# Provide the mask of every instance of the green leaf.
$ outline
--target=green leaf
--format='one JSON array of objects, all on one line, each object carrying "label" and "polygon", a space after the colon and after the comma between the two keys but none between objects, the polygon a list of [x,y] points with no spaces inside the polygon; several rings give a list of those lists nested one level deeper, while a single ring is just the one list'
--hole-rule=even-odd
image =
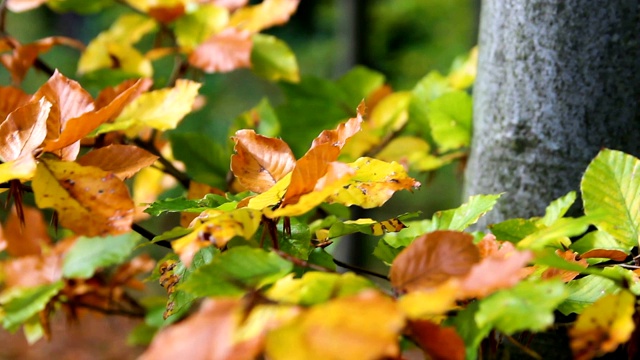
[{"label": "green leaf", "polygon": [[373,219],[359,219],[354,221],[336,222],[330,226],[328,238],[334,238],[358,232],[369,235],[380,236],[389,233],[394,233],[406,228],[404,222],[405,220],[419,216],[420,212],[404,213],[396,217],[381,221],[371,220]]},{"label": "green leaf", "polygon": [[588,275],[584,277],[567,283],[567,290],[570,292],[568,298],[558,306],[558,310],[564,314],[567,315],[571,313],[580,313],[587,307],[605,294],[610,294],[618,291],[620,288],[614,281],[597,275]]},{"label": "green leaf", "polygon": [[406,222],[405,224],[407,227],[396,233],[388,233],[383,236],[383,240],[389,245],[394,248],[406,247],[412,243],[415,239],[417,237],[425,233],[432,231],[434,227],[431,220],[427,219]]},{"label": "green leaf", "polygon": [[234,120],[234,124],[229,128],[229,136],[233,136],[238,130],[251,128],[255,128],[257,133],[270,137],[276,137],[280,135],[281,128],[279,120],[272,106],[267,98],[263,98],[255,107],[241,114]]},{"label": "green leaf", "polygon": [[333,256],[328,253],[322,248],[315,248],[310,254],[308,260],[309,263],[321,266],[330,270],[336,271],[336,266],[333,260]]},{"label": "green leaf", "polygon": [[598,275],[609,279],[621,285],[629,281],[626,275],[622,273],[614,272],[606,269],[591,267],[584,267],[574,262],[570,262],[556,254],[553,248],[537,251],[533,263],[536,265],[552,267],[558,269],[578,272],[581,274],[587,274]]},{"label": "green leaf", "polygon": [[471,196],[466,203],[457,208],[444,211],[440,211],[435,213],[432,220],[432,230],[446,230],[463,231],[469,226],[477,222],[479,218],[491,210],[501,196],[503,194],[497,194],[493,195],[479,195]]},{"label": "green leaf", "polygon": [[549,246],[559,248],[567,247],[571,244],[569,237],[580,235],[586,232],[588,227],[594,222],[595,216],[586,216],[578,218],[562,218],[555,221],[553,225],[539,230],[527,236],[516,244],[519,249],[538,249]]},{"label": "green leaf", "polygon": [[638,246],[640,239],[640,176],[636,175],[640,172],[640,160],[632,156],[619,151],[605,149],[601,151],[588,167],[582,179],[581,188],[584,204],[584,210],[587,215],[603,212],[603,216],[593,224],[599,229],[608,232],[624,247],[631,246]]},{"label": "green leaf", "polygon": [[285,80],[291,82],[298,82],[300,78],[298,66],[296,58],[294,54],[285,42],[273,36],[262,34],[256,34],[252,36],[253,41],[253,45],[251,53],[251,66],[254,73],[271,81]]},{"label": "green leaf", "polygon": [[190,212],[199,213],[207,209],[215,208],[230,201],[223,196],[212,194],[207,194],[201,199],[196,199],[190,200],[185,198],[184,196],[175,198],[169,198],[157,201],[151,204],[145,211],[147,213],[153,216],[158,216],[166,212]]},{"label": "green leaf", "polygon": [[289,304],[299,304],[305,306],[309,306],[325,302],[331,299],[339,297],[354,295],[365,289],[374,287],[374,284],[366,278],[351,273],[339,274],[313,271],[305,273],[301,278],[295,279],[292,274],[281,279],[274,283],[272,287],[266,292],[266,296],[272,300]]},{"label": "green leaf", "polygon": [[201,5],[194,11],[186,14],[178,18],[174,23],[174,31],[178,45],[187,51],[191,51],[214,34],[224,29],[228,22],[229,18],[229,12],[225,8],[213,5]]},{"label": "green leaf", "polygon": [[438,146],[440,152],[444,152],[469,146],[471,137],[472,101],[470,95],[462,91],[454,91],[446,93],[435,100],[431,102],[429,110],[429,120],[431,128],[431,135]]},{"label": "green leaf", "polygon": [[374,91],[384,85],[385,77],[383,74],[363,66],[355,66],[338,80],[337,83],[344,91],[351,102],[358,102],[367,97]]},{"label": "green leaf", "polygon": [[176,132],[172,132],[169,136],[171,142],[173,154],[176,159],[185,163],[187,173],[193,180],[210,185],[214,187],[222,188],[226,188],[226,177],[230,167],[230,161],[231,151],[218,144],[207,135],[200,133],[191,132],[187,133]]},{"label": "green leaf", "polygon": [[0,299],[0,309],[3,309],[0,313],[0,320],[4,328],[10,332],[14,332],[18,329],[20,325],[27,321],[33,316],[45,308],[46,304],[64,287],[64,281],[59,281],[51,284],[27,288],[13,288],[9,292],[5,291]]},{"label": "green leaf", "polygon": [[415,86],[412,91],[416,98],[417,99],[424,103],[430,102],[440,97],[445,93],[451,90],[447,77],[436,71],[432,71],[422,78]]},{"label": "green leaf", "polygon": [[121,235],[106,237],[79,237],[71,248],[64,256],[62,271],[64,277],[69,278],[90,278],[98,268],[119,264],[125,260],[131,253],[138,242],[138,238],[129,233]]},{"label": "green leaf", "polygon": [[624,246],[613,237],[613,236],[606,232],[597,230],[590,232],[575,242],[571,244],[570,249],[580,254],[583,254],[589,251],[597,249],[610,250],[617,250],[622,251],[628,254],[633,247],[632,245]]},{"label": "green leaf", "polygon": [[[291,218],[291,237],[285,236],[281,236],[278,240],[279,245],[281,250],[293,256],[303,260],[307,260],[312,249],[311,242],[311,234],[309,226],[295,218]],[[282,233],[283,231],[283,225],[279,223],[278,230]]]},{"label": "green leaf", "polygon": [[378,242],[376,247],[373,252],[374,256],[382,261],[386,264],[390,266],[395,258],[404,248],[403,246],[397,248],[390,245],[383,239],[380,239]]},{"label": "green leaf", "polygon": [[67,12],[73,12],[79,14],[92,14],[101,11],[105,8],[112,6],[114,4],[113,0],[95,0],[91,1],[81,0],[48,0],[45,4],[54,11],[62,13]]},{"label": "green leaf", "polygon": [[489,225],[489,228],[498,240],[507,241],[516,243],[539,229],[536,219],[531,219],[513,218],[500,223]]},{"label": "green leaf", "polygon": [[198,268],[186,281],[181,283],[177,288],[197,296],[242,296],[247,290],[254,289],[273,283],[293,270],[293,264],[283,259],[275,253],[245,246],[230,249],[216,257],[208,264]]},{"label": "green leaf", "polygon": [[466,359],[477,359],[478,348],[483,339],[488,336],[492,328],[492,324],[483,324],[481,327],[476,320],[476,317],[479,312],[479,302],[472,302],[467,308],[461,311],[454,317],[445,320],[444,326],[454,326],[458,334],[462,339],[464,341],[466,353]]},{"label": "green leaf", "polygon": [[550,226],[554,223],[559,219],[563,217],[576,200],[576,191],[572,191],[565,195],[555,200],[547,207],[545,212],[545,216],[539,220],[539,224],[540,223],[546,226]]},{"label": "green leaf", "polygon": [[569,295],[561,281],[541,281],[535,282],[527,281],[518,283],[515,287],[495,293],[479,302],[479,310],[475,315],[475,320],[480,328],[491,325],[497,329],[507,334],[512,334],[519,331],[542,331],[552,324],[554,320],[553,310]]}]

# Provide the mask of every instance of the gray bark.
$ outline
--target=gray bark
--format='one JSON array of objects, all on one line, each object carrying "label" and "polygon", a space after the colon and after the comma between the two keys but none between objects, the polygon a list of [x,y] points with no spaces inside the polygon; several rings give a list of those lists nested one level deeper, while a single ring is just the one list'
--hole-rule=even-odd
[{"label": "gray bark", "polygon": [[484,0],[482,4],[479,40],[479,65],[474,94],[474,130],[471,153],[466,174],[465,195],[507,192],[497,206],[483,221],[482,226],[515,217],[541,216],[549,202],[571,190],[578,190],[581,176],[591,159],[604,147],[618,149],[638,156],[640,152],[640,8],[638,0]]}]

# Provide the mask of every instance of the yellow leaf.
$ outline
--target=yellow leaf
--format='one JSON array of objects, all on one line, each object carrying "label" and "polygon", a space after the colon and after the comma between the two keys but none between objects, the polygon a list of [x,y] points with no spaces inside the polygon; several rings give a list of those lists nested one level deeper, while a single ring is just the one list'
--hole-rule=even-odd
[{"label": "yellow leaf", "polygon": [[31,154],[27,154],[15,160],[5,162],[0,164],[0,183],[7,182],[10,180],[17,180],[26,181],[31,180],[34,175],[36,171],[36,162],[34,158]]},{"label": "yellow leaf", "polygon": [[195,9],[194,11],[190,12],[176,20],[174,24],[175,28],[176,42],[185,51],[190,52],[207,39],[214,34],[222,31],[229,21],[229,12],[226,8],[212,4],[203,4]]},{"label": "yellow leaf", "polygon": [[105,124],[98,129],[97,133],[102,133],[117,130],[125,130],[127,135],[134,137],[137,132],[146,126],[160,130],[167,130],[175,128],[183,117],[190,112],[197,96],[201,84],[189,80],[179,79],[173,88],[166,88],[142,94],[133,101],[127,105],[113,123]]},{"label": "yellow leaf", "polygon": [[266,345],[266,353],[269,358],[275,360],[303,359],[310,360],[357,359],[361,360],[394,357],[399,355],[398,337],[405,323],[404,317],[394,301],[376,291],[365,291],[357,295],[340,298],[315,306],[287,324],[267,334]]},{"label": "yellow leaf", "polygon": [[188,264],[195,253],[201,248],[212,245],[222,249],[232,237],[239,236],[249,240],[255,234],[261,222],[262,217],[260,211],[248,208],[240,208],[229,212],[220,210],[206,210],[194,221],[193,226],[194,230],[189,234],[173,242],[172,246],[179,255],[182,261]]},{"label": "yellow leaf", "polygon": [[635,296],[627,291],[622,291],[616,294],[605,295],[587,308],[580,314],[573,328],[569,332],[571,348],[575,359],[581,360],[596,357],[615,350],[619,345],[628,341],[635,327],[633,317],[635,310]]},{"label": "yellow leaf", "polygon": [[448,76],[447,78],[450,86],[455,89],[463,90],[471,86],[475,80],[477,72],[478,52],[478,48],[474,47],[464,61],[459,64],[454,64],[454,68]]},{"label": "yellow leaf", "polygon": [[456,302],[459,285],[457,279],[451,279],[428,292],[423,290],[411,292],[403,296],[399,300],[399,306],[404,311],[408,318],[413,319],[428,319],[438,315],[442,315],[451,310],[457,307]]},{"label": "yellow leaf", "polygon": [[381,206],[398,190],[418,188],[421,184],[409,176],[401,165],[395,162],[389,163],[371,158],[363,157],[348,165],[356,171],[347,184],[329,197],[326,202],[335,203],[340,203],[347,206],[356,205],[365,208],[372,208]]},{"label": "yellow leaf", "polygon": [[385,134],[389,132],[395,132],[402,128],[406,123],[408,119],[408,108],[412,95],[409,91],[393,93],[383,98],[371,112],[368,122],[372,127],[374,129],[381,134]]},{"label": "yellow leaf", "polygon": [[265,0],[256,5],[241,8],[234,12],[230,19],[229,24],[230,27],[235,27],[255,33],[273,26],[282,24],[288,21],[290,17],[296,10],[300,0]]},{"label": "yellow leaf", "polygon": [[248,203],[247,207],[252,209],[261,210],[266,208],[275,206],[280,204],[284,196],[291,181],[291,173],[288,173],[274,185],[268,190],[252,198]]},{"label": "yellow leaf", "polygon": [[41,208],[53,208],[58,212],[61,225],[68,228],[78,234],[88,236],[104,236],[108,234],[119,234],[129,231],[133,218],[134,203],[131,199],[126,185],[113,174],[94,167],[85,167],[73,162],[60,161],[52,158],[41,158],[32,182],[36,203]]}]

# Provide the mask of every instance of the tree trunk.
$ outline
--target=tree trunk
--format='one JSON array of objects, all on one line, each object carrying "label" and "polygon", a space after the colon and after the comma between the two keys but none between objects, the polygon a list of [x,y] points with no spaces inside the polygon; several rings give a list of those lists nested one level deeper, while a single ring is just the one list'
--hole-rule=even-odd
[{"label": "tree trunk", "polygon": [[467,168],[465,191],[467,195],[507,192],[480,226],[515,217],[541,216],[549,202],[571,190],[578,190],[581,176],[591,159],[604,147],[618,149],[638,156],[640,151],[640,8],[638,0],[622,0],[607,2],[588,0],[484,0],[482,4],[479,40],[479,68],[474,93],[474,130],[471,153]]}]

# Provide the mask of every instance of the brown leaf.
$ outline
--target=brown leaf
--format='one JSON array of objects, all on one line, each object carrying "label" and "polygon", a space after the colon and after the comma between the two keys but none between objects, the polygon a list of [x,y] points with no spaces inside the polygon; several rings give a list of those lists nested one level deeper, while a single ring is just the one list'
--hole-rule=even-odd
[{"label": "brown leaf", "polygon": [[355,118],[351,118],[347,121],[339,124],[335,130],[323,130],[314,140],[311,147],[313,148],[322,144],[330,144],[341,149],[343,148],[347,140],[353,136],[361,130],[361,125],[363,121],[363,117],[366,112],[366,107],[364,101],[362,101],[357,108],[357,115]]},{"label": "brown leaf", "polygon": [[390,279],[393,286],[398,292],[403,292],[433,288],[453,277],[462,277],[468,274],[472,268],[480,259],[478,248],[473,243],[473,237],[466,233],[451,231],[435,231],[417,238],[394,259],[390,273]]},{"label": "brown leaf", "polygon": [[154,6],[150,7],[148,11],[148,15],[162,23],[167,24],[177,19],[185,14],[185,5],[181,3],[178,3],[172,6]]},{"label": "brown leaf", "polygon": [[437,360],[461,360],[465,359],[465,344],[454,328],[448,327],[442,327],[430,321],[422,320],[410,321],[408,325],[409,334],[424,351],[428,354],[430,359]]},{"label": "brown leaf", "polygon": [[4,162],[15,160],[25,155],[30,155],[44,141],[47,131],[47,119],[49,115],[51,107],[51,103],[47,102],[44,97],[30,102],[12,111],[0,125],[0,157]]},{"label": "brown leaf", "polygon": [[524,269],[533,256],[529,251],[521,252],[515,250],[507,256],[494,255],[485,258],[479,263],[474,265],[468,275],[462,279],[460,286],[459,298],[480,298],[489,295],[497,290],[514,286],[524,277],[528,274]]},{"label": "brown leaf", "polygon": [[37,205],[41,208],[53,208],[58,212],[60,224],[80,235],[91,236],[104,236],[110,234],[118,234],[130,231],[134,210],[134,205],[131,199],[126,185],[117,177],[113,174],[91,166],[85,167],[73,162],[60,161],[50,158],[41,158],[36,171],[32,184]]},{"label": "brown leaf", "polygon": [[77,163],[83,166],[94,166],[106,171],[114,174],[123,180],[132,176],[141,169],[151,165],[159,158],[145,150],[133,145],[119,145],[115,144],[91,151],[77,160]]},{"label": "brown leaf", "polygon": [[616,261],[623,261],[629,256],[626,252],[619,250],[595,249],[588,251],[579,256],[583,259],[590,258],[607,258]]},{"label": "brown leaf", "polygon": [[[544,279],[558,278],[565,282],[569,282],[579,275],[579,272],[559,269],[553,268],[549,268],[542,273],[541,277]],[[555,251],[558,256],[569,262],[577,264],[585,268],[588,266],[586,259],[578,259],[579,255],[571,250],[562,251],[558,249]]]},{"label": "brown leaf", "polygon": [[252,130],[238,130],[232,139],[235,143],[234,149],[236,153],[231,158],[231,169],[238,180],[245,188],[257,193],[262,193],[270,188],[287,174],[292,171],[296,163],[295,157],[287,144],[283,140],[271,138],[257,134]]},{"label": "brown leaf", "polygon": [[0,101],[0,119],[3,120],[6,118],[9,113],[22,106],[28,103],[31,99],[31,95],[26,94],[25,92],[18,88],[10,86],[0,86],[0,98],[3,101]]},{"label": "brown leaf", "polygon": [[51,245],[51,239],[48,233],[47,226],[40,210],[29,206],[23,205],[24,219],[24,224],[22,224],[14,208],[4,225],[4,237],[7,243],[7,252],[14,257],[20,257],[30,255],[38,255],[42,253],[43,247]]},{"label": "brown leaf", "polygon": [[50,254],[48,255],[30,255],[8,260],[4,262],[0,263],[1,269],[4,274],[4,282],[7,287],[32,287],[49,284],[61,279],[62,275],[62,257],[57,254]]},{"label": "brown leaf", "polygon": [[132,101],[138,94],[138,89],[143,85],[143,81],[139,80],[130,87],[118,95],[112,102],[96,111],[89,111],[79,116],[67,119],[62,126],[62,131],[57,138],[48,137],[48,139],[45,143],[44,151],[52,152],[66,147],[82,139],[101,124],[113,119],[122,111],[124,107]]},{"label": "brown leaf", "polygon": [[[33,98],[38,99],[44,96],[52,105],[47,124],[47,132],[46,141],[54,141],[58,139],[68,120],[78,117],[85,113],[93,111],[95,108],[91,95],[83,89],[79,83],[67,78],[56,70],[46,83],[37,91]],[[76,157],[79,150],[79,142],[77,145],[56,153],[63,158],[72,160]]]},{"label": "brown leaf", "polygon": [[135,85],[139,83],[135,90],[135,94],[133,94],[133,98],[137,97],[144,92],[148,91],[151,87],[153,83],[153,80],[148,78],[144,78],[142,79],[130,79],[126,80],[119,84],[113,87],[107,87],[101,90],[94,102],[96,109],[100,109],[110,104],[119,96],[124,92],[128,90]]},{"label": "brown leaf", "polygon": [[200,69],[208,73],[221,72],[228,72],[237,69],[250,67],[250,57],[253,44],[250,32],[238,30],[234,28],[229,28],[213,36],[201,44],[189,55],[188,60],[191,65]]}]

